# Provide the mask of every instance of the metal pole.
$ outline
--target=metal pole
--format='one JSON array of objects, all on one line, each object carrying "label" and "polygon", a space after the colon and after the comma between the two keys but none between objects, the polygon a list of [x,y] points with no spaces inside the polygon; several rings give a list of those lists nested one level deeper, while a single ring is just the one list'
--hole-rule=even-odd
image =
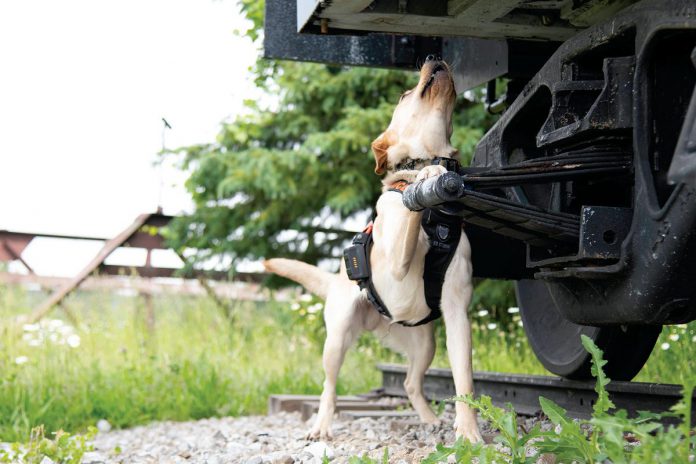
[{"label": "metal pole", "polygon": [[[159,186],[158,191],[157,210],[158,214],[162,212],[162,201],[163,191],[164,175],[163,176],[164,167],[162,161],[159,166]],[[172,127],[164,117],[161,118],[163,125],[161,135],[161,146],[162,144],[161,153],[163,154],[166,149],[166,129],[172,129]]]}]

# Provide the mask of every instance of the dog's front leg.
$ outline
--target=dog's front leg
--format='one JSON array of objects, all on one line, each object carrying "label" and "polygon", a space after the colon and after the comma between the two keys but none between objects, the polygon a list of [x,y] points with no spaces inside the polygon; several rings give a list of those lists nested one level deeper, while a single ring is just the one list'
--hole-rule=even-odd
[{"label": "dog's front leg", "polygon": [[421,228],[421,221],[422,213],[409,211],[403,204],[400,193],[388,192],[381,196],[377,203],[377,214],[374,231],[374,241],[379,243],[384,250],[391,275],[397,281],[402,281],[409,271],[417,245],[418,238]]},{"label": "dog's front leg", "polygon": [[[389,264],[392,277],[399,282],[403,280],[408,273],[414,256],[421,228],[422,212],[409,211],[403,204],[402,196],[394,192],[387,192],[381,196],[376,205],[377,215],[375,231],[375,240],[380,241],[386,255],[386,260]],[[417,182],[439,175],[447,171],[443,166],[425,166],[416,177]]]},{"label": "dog's front leg", "polygon": [[[467,313],[468,307],[471,301],[473,290],[469,243],[467,237],[463,234],[456,254],[447,272],[443,288],[441,305],[446,331],[446,344],[454,381],[457,396],[462,396],[473,393],[472,345],[471,338],[471,327]],[[472,442],[477,442],[482,440],[477,421],[475,412],[463,402],[458,401],[455,406],[456,415],[455,422],[456,437],[463,437]]]}]

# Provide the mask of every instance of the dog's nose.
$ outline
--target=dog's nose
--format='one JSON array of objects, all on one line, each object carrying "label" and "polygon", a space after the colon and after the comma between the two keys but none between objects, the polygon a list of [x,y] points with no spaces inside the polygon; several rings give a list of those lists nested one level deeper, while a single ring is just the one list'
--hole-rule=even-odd
[{"label": "dog's nose", "polygon": [[429,54],[428,56],[427,54],[425,61],[427,62],[435,60],[435,56],[431,54]]}]

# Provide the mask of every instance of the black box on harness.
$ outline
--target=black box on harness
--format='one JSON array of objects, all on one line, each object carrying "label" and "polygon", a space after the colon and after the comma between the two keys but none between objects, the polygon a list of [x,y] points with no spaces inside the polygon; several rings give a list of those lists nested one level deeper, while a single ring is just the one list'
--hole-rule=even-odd
[{"label": "black box on harness", "polygon": [[366,233],[357,233],[352,240],[352,245],[348,247],[344,250],[344,259],[349,279],[354,280],[362,280],[370,277],[370,270],[368,253],[369,243],[371,235]]}]

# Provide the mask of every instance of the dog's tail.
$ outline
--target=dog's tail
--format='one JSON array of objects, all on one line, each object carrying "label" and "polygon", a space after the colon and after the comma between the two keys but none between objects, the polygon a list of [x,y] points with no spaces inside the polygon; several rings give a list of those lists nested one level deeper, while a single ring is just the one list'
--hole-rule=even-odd
[{"label": "dog's tail", "polygon": [[331,273],[324,271],[315,266],[296,260],[280,258],[275,258],[264,261],[263,264],[266,270],[287,278],[299,283],[310,292],[320,297],[325,299],[327,295],[329,286],[335,275]]}]

